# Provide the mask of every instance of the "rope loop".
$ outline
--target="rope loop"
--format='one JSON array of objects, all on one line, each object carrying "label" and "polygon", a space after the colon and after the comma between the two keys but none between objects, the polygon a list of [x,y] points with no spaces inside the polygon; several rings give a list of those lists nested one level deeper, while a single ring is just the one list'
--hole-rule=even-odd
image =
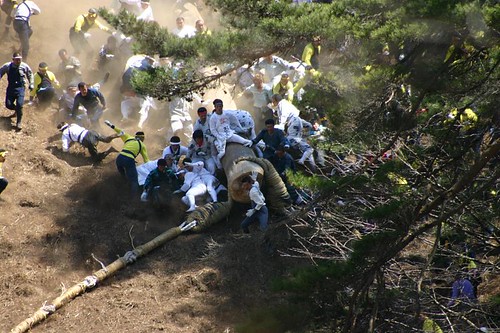
[{"label": "rope loop", "polygon": [[89,276],[88,276],[83,280],[83,284],[88,288],[92,288],[95,287],[98,281],[97,277],[93,275]]},{"label": "rope loop", "polygon": [[44,302],[44,303],[40,309],[42,311],[47,315],[54,313],[56,310],[56,309],[55,305],[51,304],[47,304],[47,302]]},{"label": "rope loop", "polygon": [[182,232],[184,232],[190,230],[198,225],[198,222],[195,220],[188,223],[186,222],[188,221],[184,221],[179,227]]},{"label": "rope loop", "polygon": [[138,256],[136,250],[132,250],[134,251],[130,251],[126,252],[124,256],[123,257],[127,264],[130,264],[136,261]]}]

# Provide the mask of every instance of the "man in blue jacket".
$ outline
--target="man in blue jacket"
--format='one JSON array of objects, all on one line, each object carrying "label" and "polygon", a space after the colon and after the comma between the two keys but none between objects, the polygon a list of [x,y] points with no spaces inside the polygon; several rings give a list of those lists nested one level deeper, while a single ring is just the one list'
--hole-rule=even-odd
[{"label": "man in blue jacket", "polygon": [[73,118],[77,115],[79,106],[82,105],[87,111],[87,115],[93,127],[100,128],[99,121],[106,107],[106,101],[104,97],[101,92],[94,88],[90,88],[85,82],[79,82],[78,87],[79,93],[75,96],[74,101],[72,112]]},{"label": "man in blue jacket", "polygon": [[22,57],[19,52],[15,52],[12,57],[12,61],[4,64],[0,69],[0,80],[7,73],[8,85],[6,91],[5,107],[10,110],[15,110],[16,114],[16,130],[20,131],[22,127],[21,123],[22,121],[26,84],[28,84],[30,91],[33,90],[34,80],[33,73],[30,67],[26,63],[22,62]]}]

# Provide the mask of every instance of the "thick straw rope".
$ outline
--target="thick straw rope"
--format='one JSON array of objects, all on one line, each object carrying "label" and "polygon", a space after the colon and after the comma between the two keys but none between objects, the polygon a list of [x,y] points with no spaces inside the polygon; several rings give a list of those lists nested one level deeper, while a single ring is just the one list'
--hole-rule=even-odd
[{"label": "thick straw rope", "polygon": [[[210,203],[203,206],[199,207],[187,217],[187,221],[182,223],[180,226],[169,229],[152,240],[130,251],[107,266],[87,277],[82,281],[71,287],[49,304],[46,303],[30,317],[26,319],[11,330],[11,333],[21,333],[26,332],[36,325],[40,323],[62,306],[70,302],[78,296],[95,287],[99,283],[115,274],[118,271],[160,246],[177,237],[183,232],[192,229],[197,232],[201,232],[214,224],[219,222],[229,215],[232,205],[232,199],[226,202],[222,202]],[[270,207],[278,210],[283,209],[284,203],[289,197],[285,187],[281,179],[270,163],[266,160],[248,156],[238,159],[235,163],[246,161],[255,163],[264,170],[264,176],[268,192],[266,197]]]}]

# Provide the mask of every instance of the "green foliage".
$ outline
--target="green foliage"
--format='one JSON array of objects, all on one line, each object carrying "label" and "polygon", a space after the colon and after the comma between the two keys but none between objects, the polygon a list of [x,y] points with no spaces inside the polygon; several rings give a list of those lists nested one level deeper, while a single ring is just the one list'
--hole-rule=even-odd
[{"label": "green foliage", "polygon": [[365,236],[361,239],[353,243],[353,251],[349,261],[359,269],[361,270],[366,269],[368,263],[385,253],[388,249],[386,244],[393,244],[403,236],[400,231],[385,231],[378,233],[373,233]]},{"label": "green foliage", "polygon": [[342,278],[346,270],[346,266],[345,263],[339,262],[320,262],[317,266],[304,268],[295,270],[290,277],[283,279],[277,279],[273,281],[272,286],[275,291],[293,291],[299,293],[308,294],[317,289],[318,284],[322,284],[327,280],[332,279],[337,280]]},{"label": "green foliage", "polygon": [[319,262],[317,266],[299,269],[294,271],[290,277],[273,281],[273,289],[278,291],[283,290],[306,294],[321,290],[327,285],[329,292],[334,292],[356,284],[360,278],[365,277],[360,275],[369,262],[379,254],[386,245],[402,237],[398,232],[392,231],[367,235],[361,239],[353,243],[353,251],[349,259],[343,262],[337,261],[325,261]]},{"label": "green foliage", "polygon": [[291,184],[297,187],[302,188],[308,188],[312,190],[317,191],[328,192],[332,190],[336,187],[335,181],[325,181],[325,179],[315,175],[311,176],[300,173],[294,173],[287,171],[287,177]]},{"label": "green foliage", "polygon": [[498,294],[491,296],[489,299],[489,301],[493,306],[500,307],[500,294]]},{"label": "green foliage", "polygon": [[249,315],[247,321],[244,323],[236,325],[235,330],[240,333],[274,333],[295,332],[299,332],[307,321],[308,317],[307,311],[299,305],[289,304],[291,305],[284,305],[276,306],[272,308],[260,309],[253,312]]},{"label": "green foliage", "polygon": [[400,172],[404,166],[402,162],[398,160],[390,160],[380,165],[378,169],[375,172],[373,179],[376,181],[384,182],[388,182],[389,178],[388,173]]},{"label": "green foliage", "polygon": [[[484,167],[466,180],[466,185],[456,193],[451,190],[482,156],[477,140],[485,133],[487,138],[481,142],[482,152],[495,147],[497,140],[491,134],[498,125],[500,46],[498,32],[500,28],[500,6],[494,1],[409,0],[337,0],[330,4],[306,4],[293,7],[289,1],[235,0],[209,0],[221,16],[222,28],[209,36],[179,39],[157,24],[137,22],[134,17],[123,12],[116,16],[100,12],[110,24],[136,39],[135,52],[170,57],[185,64],[181,70],[158,69],[137,73],[132,83],[139,93],[165,99],[204,90],[241,65],[251,64],[261,56],[276,53],[285,57],[290,54],[299,55],[305,42],[315,35],[322,35],[321,78],[307,86],[299,108],[315,109],[320,116],[326,115],[330,125],[324,147],[335,167],[347,166],[340,156],[363,156],[369,150],[377,154],[386,149],[395,150],[396,160],[380,161],[345,172],[310,177],[300,174],[288,175],[292,184],[313,190],[323,205],[330,205],[340,195],[348,206],[330,208],[337,214],[347,214],[341,235],[334,234],[342,215],[334,221],[317,219],[314,230],[299,230],[293,235],[330,233],[312,245],[321,248],[316,265],[292,272],[288,278],[273,282],[275,290],[290,291],[320,308],[328,304],[340,321],[351,320],[359,331],[368,331],[363,325],[370,319],[346,318],[345,298],[353,296],[345,290],[355,290],[373,297],[373,293],[368,290],[377,273],[384,270],[390,260],[395,260],[413,238],[428,237],[429,224],[439,216],[447,216],[447,223],[443,229],[444,237],[456,242],[468,240],[484,225],[491,225],[499,215],[498,194],[493,194],[497,167],[494,160],[484,161]],[[281,312],[261,311],[240,327],[240,332],[280,332],[294,328],[286,323],[295,323],[289,314],[301,313],[294,309]],[[454,109],[471,108],[480,118],[472,128],[467,130],[447,115]],[[411,318],[414,299],[410,292],[383,292],[388,308],[398,301],[409,301],[399,310]],[[363,316],[370,312],[372,303],[360,297],[353,302],[355,315]],[[349,249],[345,260],[327,260],[327,255],[337,250],[338,244]],[[360,235],[365,219],[377,219],[376,229]],[[432,265],[447,267],[449,258],[438,252]],[[386,323],[380,323],[379,331],[395,331]],[[489,246],[478,237],[478,248]],[[314,237],[302,243],[307,246],[316,241]],[[335,246],[325,240],[336,239]],[[347,222],[360,224],[349,227]]]},{"label": "green foliage", "polygon": [[389,203],[378,206],[370,210],[365,211],[363,215],[363,217],[368,218],[380,219],[384,218],[388,218],[392,216],[394,216],[396,210],[398,210],[404,203],[403,201],[397,200],[393,200],[389,202]]}]

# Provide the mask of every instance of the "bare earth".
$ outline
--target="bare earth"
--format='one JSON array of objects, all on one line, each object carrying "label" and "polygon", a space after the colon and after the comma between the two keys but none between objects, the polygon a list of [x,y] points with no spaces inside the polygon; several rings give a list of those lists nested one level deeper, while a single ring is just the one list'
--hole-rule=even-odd
[{"label": "bare earth", "polygon": [[[138,203],[133,205],[127,202],[128,189],[121,181],[113,163],[117,153],[112,153],[100,165],[93,165],[81,147],[73,146],[70,154],[63,154],[60,149],[60,135],[54,127],[49,111],[42,112],[26,106],[23,132],[17,133],[11,129],[11,120],[3,117],[0,122],[0,142],[9,152],[4,168],[4,174],[10,184],[0,197],[0,294],[1,303],[0,332],[7,332],[42,306],[46,301],[50,302],[65,290],[100,268],[99,260],[107,265],[129,250],[152,239],[164,231],[179,224],[183,219],[183,209],[160,214]],[[287,261],[277,256],[270,256],[263,251],[262,236],[255,232],[251,238],[239,234],[239,222],[243,217],[237,210],[230,221],[225,221],[202,234],[182,235],[106,281],[97,288],[59,310],[32,332],[233,332],[234,325],[254,307],[263,304],[269,305],[273,296],[269,289],[269,280],[280,275]],[[114,145],[119,149],[121,143],[115,140]],[[11,114],[4,108],[1,115]],[[100,143],[101,150],[108,147]],[[6,88],[2,82],[1,92]]]},{"label": "bare earth", "polygon": [[[10,111],[5,109],[2,102],[0,109],[0,147],[9,150],[3,173],[10,183],[0,198],[0,332],[8,332],[42,306],[57,297],[65,290],[100,268],[98,260],[107,265],[132,248],[148,241],[167,229],[177,225],[183,220],[183,209],[160,214],[137,203],[132,205],[125,200],[128,190],[118,175],[114,162],[117,152],[111,153],[100,165],[92,165],[88,155],[81,147],[73,146],[70,154],[62,154],[60,136],[55,128],[56,122],[53,110],[42,111],[26,106],[22,132],[16,133],[11,126]],[[213,227],[205,233],[182,235],[114,276],[59,310],[40,325],[33,328],[34,332],[234,332],[235,325],[245,319],[249,312],[262,305],[272,305],[273,296],[269,289],[271,280],[283,273],[287,260],[277,256],[271,256],[263,250],[262,235],[255,231],[250,238],[240,235],[238,224],[244,216],[236,210],[230,220]],[[40,61],[46,61],[54,68],[57,63],[57,50],[62,47],[72,50],[67,38],[67,31],[78,14],[83,13],[92,5],[103,5],[102,1],[92,0],[79,5],[67,5],[74,1],[52,0],[38,0],[43,13],[31,19],[35,32],[31,40],[31,53],[27,62],[35,71]],[[159,155],[166,141],[158,132],[150,131],[146,143],[153,159]],[[0,62],[7,62],[18,43],[12,36],[0,41]],[[3,102],[7,79],[0,80],[0,95]],[[165,21],[169,19],[155,9],[155,15]],[[118,140],[111,143],[119,151],[122,142]],[[100,143],[100,152],[111,146]],[[110,130],[106,127],[103,132],[110,135]]]}]

